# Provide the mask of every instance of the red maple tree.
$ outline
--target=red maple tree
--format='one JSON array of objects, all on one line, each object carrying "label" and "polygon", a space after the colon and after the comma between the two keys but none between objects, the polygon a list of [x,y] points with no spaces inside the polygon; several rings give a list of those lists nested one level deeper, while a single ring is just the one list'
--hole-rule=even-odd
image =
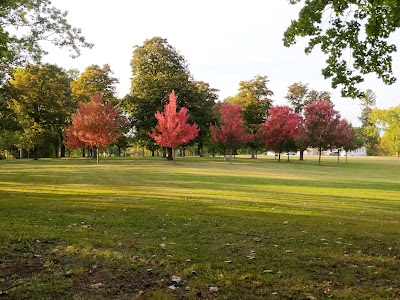
[{"label": "red maple tree", "polygon": [[[279,161],[280,159],[280,153],[284,150],[293,150],[295,138],[299,136],[301,132],[301,118],[299,114],[291,112],[291,109],[287,106],[274,106],[269,109],[269,116],[262,127],[260,129],[263,133],[265,144],[267,149],[273,150],[279,153]],[[289,154],[288,159],[289,161]]]},{"label": "red maple tree", "polygon": [[[335,135],[335,146],[338,150],[339,154],[342,148],[346,153],[346,163],[347,161],[347,154],[348,150],[352,150],[357,148],[357,147],[354,142],[355,138],[355,134],[351,126],[346,119],[341,119],[338,124],[336,128]],[[338,164],[339,162],[339,155],[338,156]]]},{"label": "red maple tree", "polygon": [[199,129],[196,123],[192,125],[188,124],[189,115],[186,107],[182,107],[178,112],[176,103],[177,99],[174,91],[172,91],[169,96],[169,103],[166,104],[164,108],[164,112],[159,112],[155,113],[155,116],[158,121],[156,128],[150,132],[146,133],[155,140],[160,146],[168,147],[168,154],[167,159],[176,161],[172,155],[172,151],[176,149],[178,146],[186,144],[197,137]]},{"label": "red maple tree", "polygon": [[339,113],[334,110],[333,104],[329,101],[317,101],[305,107],[304,114],[305,120],[304,124],[304,128],[309,140],[310,146],[317,147],[319,154],[319,159],[318,164],[320,165],[322,149],[335,146],[337,141],[337,137],[338,133],[337,128],[340,122],[341,117]]},{"label": "red maple tree", "polygon": [[244,145],[252,138],[251,134],[246,133],[247,129],[245,125],[241,115],[242,109],[242,105],[233,105],[227,102],[221,103],[220,109],[221,117],[220,122],[220,126],[215,125],[211,125],[210,127],[212,138],[213,143],[222,145],[229,148],[229,158],[230,164],[232,157],[232,151],[234,147]]},{"label": "red maple tree", "polygon": [[81,147],[89,147],[97,149],[97,163],[99,163],[99,149],[115,142],[121,134],[120,128],[122,124],[124,127],[127,123],[126,118],[118,118],[118,113],[115,107],[110,104],[103,103],[103,96],[100,94],[90,97],[90,102],[86,104],[83,103],[79,105],[77,112],[72,118],[72,125],[66,128],[66,132],[65,145],[71,149]]}]

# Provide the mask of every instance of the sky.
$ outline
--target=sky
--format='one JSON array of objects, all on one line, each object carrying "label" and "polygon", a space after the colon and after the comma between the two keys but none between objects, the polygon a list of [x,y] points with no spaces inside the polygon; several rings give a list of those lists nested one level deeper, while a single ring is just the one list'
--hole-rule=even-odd
[{"label": "sky", "polygon": [[[340,90],[332,90],[330,81],[323,78],[320,71],[325,65],[326,57],[317,50],[307,56],[304,52],[306,40],[299,40],[297,44],[288,49],[282,45],[283,33],[297,15],[300,7],[289,5],[287,0],[274,1],[270,0],[249,0],[245,2],[237,0],[205,0],[201,1],[175,0],[152,0],[140,1],[118,0],[113,1],[97,0],[52,0],[53,5],[68,12],[68,20],[70,24],[81,29],[88,42],[96,44],[92,49],[84,49],[78,59],[71,59],[66,50],[59,50],[45,45],[50,52],[45,61],[69,69],[74,68],[82,72],[88,66],[94,64],[109,64],[115,76],[120,82],[117,87],[118,96],[122,97],[129,93],[131,73],[130,62],[135,45],[141,46],[145,40],[157,36],[167,39],[169,43],[183,55],[189,64],[189,69],[195,80],[202,80],[219,90],[220,100],[237,94],[240,81],[250,80],[257,75],[267,76],[269,80],[268,86],[274,93],[274,105],[283,105],[288,104],[284,98],[290,85],[296,82],[308,83],[310,88],[330,92],[336,109],[355,126],[360,124],[358,119],[361,111],[359,101],[340,97]],[[400,104],[400,58],[398,53],[394,59],[394,72],[399,78],[398,83],[390,86],[385,85],[373,75],[368,75],[360,88],[373,90],[377,97],[377,108],[387,108]],[[391,39],[400,47],[400,35],[398,31]]]}]

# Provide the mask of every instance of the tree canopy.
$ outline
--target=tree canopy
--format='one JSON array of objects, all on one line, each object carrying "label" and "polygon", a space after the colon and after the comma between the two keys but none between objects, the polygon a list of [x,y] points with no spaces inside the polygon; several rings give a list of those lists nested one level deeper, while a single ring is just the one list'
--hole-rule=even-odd
[{"label": "tree canopy", "polygon": [[185,107],[191,112],[190,121],[197,123],[201,130],[199,145],[202,145],[212,118],[211,109],[217,97],[216,90],[211,88],[207,83],[193,80],[188,69],[188,65],[184,57],[174,47],[170,45],[166,39],[159,37],[154,37],[144,41],[143,45],[135,47],[131,64],[132,68],[131,91],[122,101],[121,107],[131,115],[134,126],[135,139],[142,145],[147,147],[151,150],[155,150],[156,146],[153,139],[146,134],[157,125],[157,120],[154,115],[156,111],[161,111],[168,101],[168,95],[173,89],[178,97],[178,107]]},{"label": "tree canopy", "polygon": [[[95,95],[90,97],[90,102],[80,104],[76,114],[72,118],[72,124],[66,130],[67,133],[65,143],[69,148],[75,148],[84,146],[98,149],[114,143],[121,134],[121,125],[126,123],[126,120],[119,119],[117,110],[110,103],[103,103],[103,96],[101,95]],[[99,161],[99,151],[97,151],[97,164]]]},{"label": "tree canopy", "polygon": [[[169,96],[169,102],[165,106],[164,111],[155,113],[155,116],[158,122],[156,126],[148,135],[153,138],[160,145],[174,150],[181,145],[186,144],[197,137],[199,129],[196,123],[190,125],[188,122],[189,116],[187,108],[183,107],[177,112],[177,98],[173,90]],[[170,160],[174,159],[171,154],[167,157]]]},{"label": "tree canopy", "polygon": [[117,105],[116,88],[115,84],[120,83],[118,79],[112,76],[113,74],[109,65],[107,63],[101,67],[98,65],[90,65],[80,74],[78,78],[71,83],[71,87],[72,97],[76,103],[83,102],[85,103],[89,102],[91,96],[101,94],[103,95],[103,101],[108,102],[114,105]]},{"label": "tree canopy", "polygon": [[386,84],[393,84],[396,80],[392,71],[392,55],[397,49],[396,45],[390,43],[389,38],[400,26],[400,8],[398,0],[382,0],[376,1],[354,0],[288,0],[292,4],[301,3],[302,7],[296,20],[292,20],[291,24],[284,33],[284,45],[289,47],[295,44],[297,37],[309,37],[309,41],[305,51],[308,55],[319,44],[322,52],[327,56],[326,67],[321,70],[325,79],[330,78],[332,82],[332,88],[342,86],[341,92],[343,97],[359,97],[363,95],[357,86],[362,81],[365,74],[374,73]]},{"label": "tree canopy", "polygon": [[69,117],[76,107],[71,101],[70,94],[70,79],[65,71],[54,65],[46,65],[42,66],[27,66],[26,68],[17,70],[10,81],[10,87],[12,96],[9,102],[9,106],[16,115],[21,132],[20,141],[20,147],[27,149],[35,149],[34,158],[37,158],[37,151],[39,146],[43,143],[45,138],[52,140],[55,145],[57,157],[58,148],[62,141],[63,130]]},{"label": "tree canopy", "polygon": [[4,83],[5,79],[11,74],[13,67],[24,65],[29,62],[39,62],[41,58],[46,52],[42,47],[41,42],[48,42],[56,46],[68,49],[73,57],[80,56],[80,48],[85,47],[92,47],[93,45],[87,42],[81,33],[81,29],[72,27],[66,19],[67,13],[62,11],[51,5],[51,0],[1,0],[0,6],[0,85]]},{"label": "tree canopy", "polygon": [[242,106],[238,105],[234,105],[227,102],[224,102],[219,106],[221,115],[220,125],[211,125],[210,129],[211,131],[212,139],[215,144],[219,144],[224,146],[229,149],[230,159],[230,163],[231,161],[232,151],[234,147],[239,146],[246,144],[251,137],[251,135],[247,133],[247,129],[242,118],[241,114],[242,110]]}]

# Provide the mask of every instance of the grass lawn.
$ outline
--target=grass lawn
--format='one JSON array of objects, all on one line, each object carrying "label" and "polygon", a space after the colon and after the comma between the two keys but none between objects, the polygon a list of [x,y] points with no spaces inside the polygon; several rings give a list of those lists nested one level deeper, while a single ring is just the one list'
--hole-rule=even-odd
[{"label": "grass lawn", "polygon": [[307,158],[303,163],[294,158],[280,163],[272,157],[261,157],[256,160],[237,157],[231,165],[220,158],[179,158],[175,165],[160,158],[118,158],[102,160],[100,165],[81,159],[53,159],[0,161],[0,299],[230,299],[400,299],[400,159],[350,157],[347,164],[343,161],[338,165],[335,157],[323,157],[322,166],[317,166],[317,158]]}]

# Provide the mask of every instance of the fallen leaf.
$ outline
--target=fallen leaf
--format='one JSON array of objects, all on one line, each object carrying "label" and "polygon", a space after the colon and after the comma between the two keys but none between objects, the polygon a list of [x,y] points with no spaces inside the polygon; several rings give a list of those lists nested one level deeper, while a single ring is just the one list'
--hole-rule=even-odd
[{"label": "fallen leaf", "polygon": [[93,288],[97,288],[96,289],[103,287],[105,285],[102,283],[96,283],[94,284],[93,284],[89,287]]},{"label": "fallen leaf", "polygon": [[218,291],[218,287],[210,287],[209,290],[211,292],[217,292]]},{"label": "fallen leaf", "polygon": [[171,277],[171,281],[177,283],[181,282],[182,279],[180,279],[182,278],[174,275]]}]

